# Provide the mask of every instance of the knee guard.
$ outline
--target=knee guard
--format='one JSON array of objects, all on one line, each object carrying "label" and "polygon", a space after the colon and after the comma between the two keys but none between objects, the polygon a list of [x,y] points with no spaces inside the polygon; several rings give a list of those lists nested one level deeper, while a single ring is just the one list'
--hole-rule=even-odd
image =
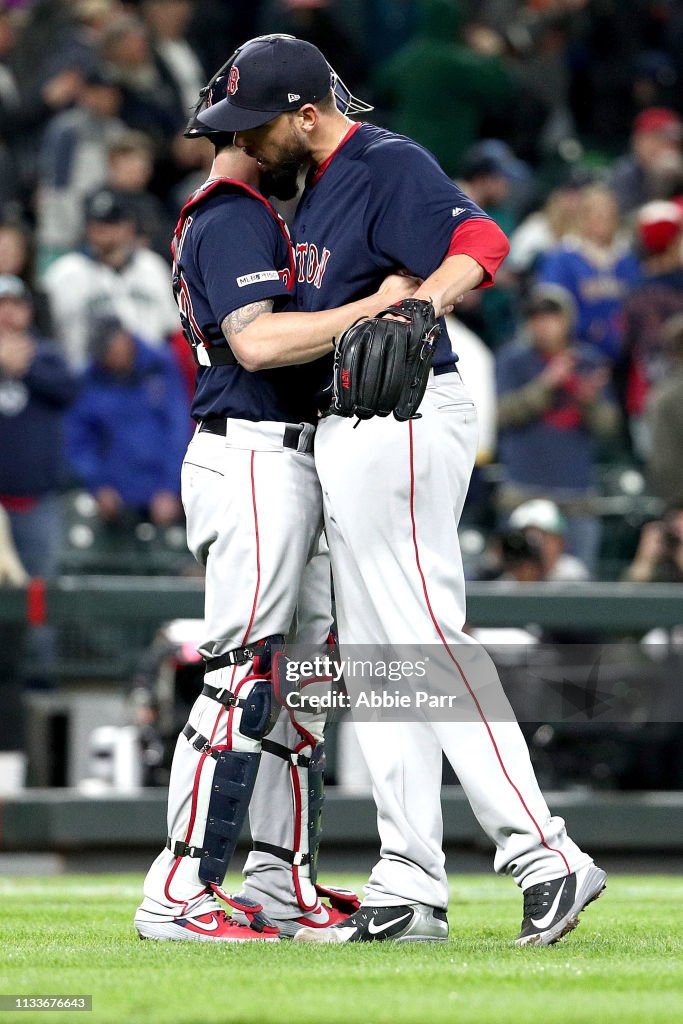
[{"label": "knee guard", "polygon": [[[205,666],[205,684],[201,694],[215,700],[228,710],[228,744],[233,749],[252,751],[260,749],[260,740],[272,730],[279,712],[273,697],[271,680],[273,659],[277,650],[284,646],[284,636],[273,635],[247,647],[239,648],[218,657],[207,660]],[[252,661],[252,670],[235,683],[233,679],[236,667]],[[241,741],[242,737],[257,744]]]}]

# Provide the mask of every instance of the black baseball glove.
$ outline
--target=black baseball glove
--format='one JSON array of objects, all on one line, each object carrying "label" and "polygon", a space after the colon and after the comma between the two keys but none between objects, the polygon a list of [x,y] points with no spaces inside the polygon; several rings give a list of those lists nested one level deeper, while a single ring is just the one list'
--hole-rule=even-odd
[{"label": "black baseball glove", "polygon": [[435,346],[440,332],[431,300],[405,299],[372,317],[359,319],[341,335],[335,349],[333,381],[334,395],[330,411],[342,416],[362,419],[393,414],[396,419],[402,421],[415,417],[426,388]]}]

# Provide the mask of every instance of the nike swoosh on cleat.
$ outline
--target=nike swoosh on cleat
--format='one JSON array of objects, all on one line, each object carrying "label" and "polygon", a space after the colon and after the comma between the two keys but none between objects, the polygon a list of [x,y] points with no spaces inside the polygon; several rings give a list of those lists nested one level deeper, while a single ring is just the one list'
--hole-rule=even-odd
[{"label": "nike swoosh on cleat", "polygon": [[391,920],[382,924],[383,925],[375,926],[374,920],[370,920],[368,924],[368,931],[372,934],[378,934],[386,930],[392,926],[410,918],[412,916],[410,913],[399,918]]},{"label": "nike swoosh on cleat", "polygon": [[200,931],[211,932],[217,930],[219,927],[219,922],[215,917],[211,919],[211,923],[205,922],[200,923],[195,920],[189,919],[186,926],[190,925]]},{"label": "nike swoosh on cleat", "polygon": [[542,930],[551,925],[551,924],[555,917],[564,888],[566,880],[563,880],[562,884],[548,912],[542,918],[536,919],[531,918],[530,921],[537,929]]}]

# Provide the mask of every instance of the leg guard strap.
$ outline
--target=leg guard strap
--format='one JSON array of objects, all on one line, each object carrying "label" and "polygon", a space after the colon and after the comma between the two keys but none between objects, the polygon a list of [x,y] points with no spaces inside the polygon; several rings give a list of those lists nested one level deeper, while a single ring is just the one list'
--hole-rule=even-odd
[{"label": "leg guard strap", "polygon": [[261,659],[267,661],[267,665],[262,665],[261,669],[270,670],[271,653],[284,645],[285,639],[284,635],[272,635],[251,645],[233,649],[219,656],[205,659],[205,672],[212,672],[227,667],[244,665],[256,659]]},{"label": "leg guard strap", "polygon": [[233,692],[226,688],[218,689],[205,683],[201,692],[202,696],[207,696],[221,704],[225,707],[244,707],[246,702],[242,699],[237,697]]},{"label": "leg guard strap", "polygon": [[218,759],[218,751],[211,747],[209,740],[191,726],[189,722],[183,728],[182,733],[194,749],[199,752],[207,754],[215,759]]},{"label": "leg guard strap", "polygon": [[291,850],[271,844],[258,841],[253,841],[252,848],[256,851],[270,854],[292,865],[302,866],[310,864],[310,858],[309,854]]},{"label": "leg guard strap", "polygon": [[174,857],[183,857],[198,858],[202,856],[204,851],[202,847],[193,847],[182,841],[176,841],[169,835],[166,842],[166,848],[170,850]]},{"label": "leg guard strap", "polygon": [[281,758],[289,763],[298,767],[309,767],[311,758],[305,755],[296,753],[284,745],[264,738],[262,745],[262,750],[273,755]]}]

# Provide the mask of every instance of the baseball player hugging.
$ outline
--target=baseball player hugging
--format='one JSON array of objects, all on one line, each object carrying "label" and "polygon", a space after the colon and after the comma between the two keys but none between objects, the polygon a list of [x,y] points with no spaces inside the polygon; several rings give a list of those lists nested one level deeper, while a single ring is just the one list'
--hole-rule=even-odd
[{"label": "baseball player hugging", "polygon": [[[495,668],[483,649],[464,633],[465,587],[457,531],[478,444],[476,411],[458,370],[441,314],[469,289],[490,286],[508,250],[507,239],[493,221],[454,184],[422,146],[370,124],[352,123],[330,94],[330,68],[321,52],[304,40],[280,36],[251,40],[234,56],[235,89],[200,115],[201,122],[217,131],[235,131],[235,142],[270,172],[297,164],[308,171],[293,227],[296,258],[296,292],[288,309],[315,312],[370,294],[391,267],[402,266],[423,280],[407,303],[357,327],[340,345],[335,360],[325,356],[314,365],[322,419],[316,433],[315,461],[322,488],[325,525],[331,558],[341,653],[352,645],[426,645],[439,662],[440,688],[447,679],[460,711],[452,716],[416,716],[406,721],[356,721],[356,732],[373,781],[382,851],[357,912],[327,929],[301,928],[299,941],[443,941],[447,936],[448,887],[444,864],[440,797],[442,752],[448,757],[479,821],[495,846],[495,870],[512,876],[524,893],[523,921],[516,943],[551,945],[576,925],[579,912],[603,891],[606,875],[568,836],[564,821],[551,813],[538,786],[523,736],[507,704]],[[397,346],[420,353],[424,373],[411,369],[409,394],[391,388]]]}]

